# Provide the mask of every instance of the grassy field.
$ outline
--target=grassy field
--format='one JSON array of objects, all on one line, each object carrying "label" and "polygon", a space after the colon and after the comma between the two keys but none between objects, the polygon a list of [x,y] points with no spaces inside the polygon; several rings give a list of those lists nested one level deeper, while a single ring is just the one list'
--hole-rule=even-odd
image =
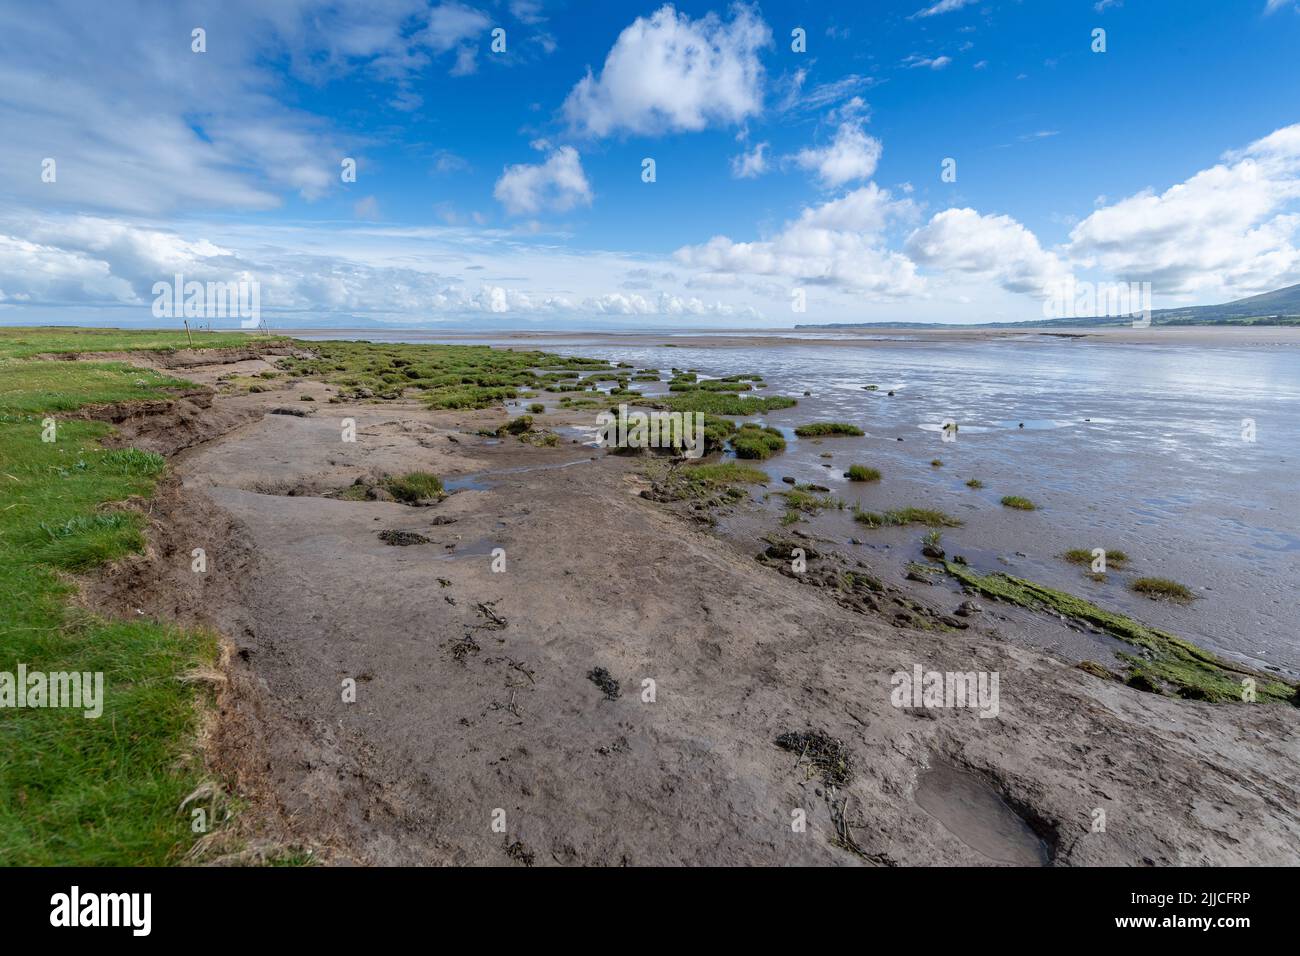
[{"label": "grassy field", "polygon": [[[192,339],[183,331],[134,331],[105,328],[55,327],[2,327],[0,331],[0,358],[26,358],[34,355],[137,350],[169,350],[191,348],[239,347],[268,342],[268,336],[238,332],[192,332]],[[289,342],[285,337],[273,337],[277,341]]]},{"label": "grassy field", "polygon": [[[179,805],[205,778],[194,744],[205,693],[179,678],[216,658],[215,638],[142,618],[125,622],[105,621],[78,608],[72,601],[75,587],[65,572],[83,571],[142,547],[144,534],[138,514],[113,506],[129,497],[149,495],[166,465],[161,457],[132,449],[108,450],[99,444],[110,428],[98,422],[59,420],[49,443],[48,419],[86,404],[165,398],[182,382],[121,364],[26,361],[14,357],[48,352],[178,347],[185,334],[93,332],[84,339],[65,329],[42,334],[26,330],[0,330],[0,418],[0,670],[14,675],[20,662],[31,672],[103,672],[104,712],[95,720],[72,708],[0,708],[0,865],[155,865],[177,861],[197,837]],[[230,344],[225,337],[212,336],[211,344]]]}]

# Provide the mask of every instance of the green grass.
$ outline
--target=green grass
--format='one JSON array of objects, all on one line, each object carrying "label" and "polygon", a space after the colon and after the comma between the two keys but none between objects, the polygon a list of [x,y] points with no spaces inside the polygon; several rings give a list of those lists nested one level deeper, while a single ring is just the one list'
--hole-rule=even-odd
[{"label": "green grass", "polygon": [[795,428],[795,434],[801,437],[842,436],[852,436],[859,437],[864,435],[863,430],[853,425],[840,422],[820,422],[802,425]]},{"label": "green grass", "polygon": [[1001,500],[1002,505],[1016,510],[1033,511],[1038,507],[1030,500],[1026,498],[1018,496],[1004,496]]},{"label": "green grass", "polygon": [[982,489],[984,486],[983,482],[977,478],[971,478],[965,482],[966,486],[973,489]]},{"label": "green grass", "polygon": [[531,403],[528,407],[530,413],[536,415],[545,413],[545,405],[541,403]]},{"label": "green grass", "polygon": [[1225,661],[1187,641],[1118,613],[1107,611],[1082,598],[1003,573],[980,574],[969,566],[945,561],[944,570],[968,587],[984,595],[1035,610],[1049,611],[1088,623],[1139,649],[1141,654],[1119,653],[1129,672],[1129,682],[1145,689],[1167,687],[1180,696],[1216,702],[1241,702],[1243,698],[1243,678],[1255,679],[1257,700],[1261,702],[1296,702],[1296,687],[1273,676]]},{"label": "green grass", "polygon": [[852,481],[859,482],[878,482],[881,478],[881,474],[878,469],[858,464],[850,466],[845,473],[845,477]]},{"label": "green grass", "polygon": [[419,504],[424,502],[441,500],[445,495],[442,481],[435,475],[425,472],[415,471],[403,475],[388,478],[385,483],[387,490],[396,500],[409,504]]},{"label": "green grass", "polygon": [[917,524],[929,527],[959,527],[963,523],[958,519],[938,510],[912,507],[906,507],[880,513],[855,510],[854,515],[855,520],[870,527],[903,526]]},{"label": "green grass", "polygon": [[[88,404],[103,404],[160,398],[160,389],[187,387],[187,382],[118,362],[96,362],[28,361],[0,359],[0,408],[8,411],[53,414],[69,412]],[[82,400],[84,395],[94,396],[89,400]],[[0,329],[0,343],[5,333]]]},{"label": "green grass", "polygon": [[573,381],[580,372],[609,369],[604,360],[566,357],[547,352],[495,349],[485,346],[418,345],[328,341],[303,343],[316,357],[285,356],[276,363],[281,370],[292,375],[315,378],[337,386],[341,398],[384,401],[407,397],[416,398],[435,409],[471,409],[491,407],[533,391],[578,391],[582,388]]},{"label": "green grass", "polygon": [[0,330],[0,358],[27,358],[35,355],[146,350],[151,351],[169,351],[192,348],[216,348],[260,346],[266,344],[284,344],[291,340],[281,336],[253,335],[241,332],[192,332],[192,344],[183,329],[176,331],[135,331],[70,327],[7,327]]},{"label": "green grass", "polygon": [[1129,586],[1132,590],[1147,597],[1158,600],[1170,600],[1178,602],[1188,602],[1194,599],[1194,594],[1189,588],[1177,582],[1167,579],[1156,577],[1145,577],[1134,580]]},{"label": "green grass", "polygon": [[695,389],[663,397],[647,398],[644,403],[651,407],[686,412],[701,412],[709,415],[746,417],[791,407],[797,404],[795,399],[782,396],[777,396],[766,398],[735,395],[731,393]]},{"label": "green grass", "polygon": [[[1070,549],[1062,554],[1062,558],[1070,563],[1088,566],[1090,567],[1093,561],[1092,549]],[[1127,553],[1120,550],[1104,549],[1107,568],[1121,569],[1128,561]]]},{"label": "green grass", "polygon": [[740,484],[766,484],[770,482],[770,476],[760,469],[733,461],[696,465],[685,469],[683,473],[693,482],[717,486]]},{"label": "green grass", "polygon": [[786,449],[787,444],[783,435],[778,429],[768,426],[762,426],[752,423],[744,423],[734,434],[731,439],[731,445],[739,459],[764,460]]},{"label": "green grass", "polygon": [[[114,510],[112,503],[150,494],[164,463],[158,456],[130,449],[108,451],[100,446],[110,427],[95,421],[59,420],[54,443],[41,441],[44,418],[85,405],[167,397],[165,378],[117,364],[0,361],[0,670],[14,673],[21,662],[31,671],[104,673],[104,711],[99,719],[86,719],[78,709],[0,709],[0,861],[10,865],[157,865],[177,862],[196,837],[178,806],[204,779],[196,742],[201,709],[208,694],[180,676],[216,661],[216,639],[143,618],[110,622],[83,611],[74,603],[75,585],[61,571],[83,571],[138,550],[143,544],[142,521],[134,511]],[[28,330],[0,330],[0,354],[37,354],[50,351],[85,351],[87,343],[64,329],[42,338]],[[91,337],[103,349],[121,349],[140,341],[153,348],[173,347],[165,339],[108,333]]]}]

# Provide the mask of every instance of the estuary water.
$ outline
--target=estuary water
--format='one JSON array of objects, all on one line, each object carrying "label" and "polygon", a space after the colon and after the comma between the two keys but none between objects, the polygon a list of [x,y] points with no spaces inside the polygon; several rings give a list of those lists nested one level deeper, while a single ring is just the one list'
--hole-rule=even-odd
[{"label": "estuary water", "polygon": [[[873,511],[912,505],[941,509],[962,519],[965,526],[943,532],[944,546],[983,571],[1002,570],[1087,597],[1240,660],[1300,677],[1300,471],[1300,350],[1290,347],[1123,344],[1041,336],[962,341],[915,341],[905,335],[847,343],[838,338],[822,344],[783,341],[725,346],[668,345],[672,336],[629,337],[627,343],[587,345],[576,332],[560,341],[524,343],[486,336],[482,342],[632,362],[640,367],[695,369],[704,377],[757,372],[767,384],[753,394],[794,396],[800,404],[758,419],[785,431],[789,449],[763,464],[779,490],[782,475],[828,486],[834,495]],[[902,560],[911,557],[921,530],[856,527],[845,514],[817,518],[841,540],[855,535],[873,549],[889,549]],[[1124,550],[1128,566],[1098,582],[1059,556],[1073,548]],[[1191,587],[1197,599],[1186,605],[1150,601],[1126,585],[1140,575],[1169,578]],[[853,423],[868,433],[862,438],[797,439],[792,430],[800,423],[829,420]],[[849,483],[842,473],[853,462],[876,467],[884,476],[876,485]],[[1017,512],[999,504],[1005,494],[1030,498],[1038,510]],[[371,341],[436,341],[436,335],[366,334]],[[941,425],[957,421],[956,441],[945,441]],[[983,483],[982,490],[966,487],[972,477]]]}]

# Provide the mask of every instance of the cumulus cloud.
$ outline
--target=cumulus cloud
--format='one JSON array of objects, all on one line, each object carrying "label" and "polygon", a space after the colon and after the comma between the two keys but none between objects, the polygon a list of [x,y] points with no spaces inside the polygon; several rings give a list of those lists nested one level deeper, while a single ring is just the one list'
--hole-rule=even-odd
[{"label": "cumulus cloud", "polygon": [[544,211],[563,212],[580,205],[590,205],[594,196],[582,167],[579,154],[572,146],[562,146],[552,151],[542,164],[517,164],[506,167],[494,188],[494,195],[512,215],[534,215]]},{"label": "cumulus cloud", "polygon": [[1069,277],[1069,270],[1054,253],[1043,250],[1034,234],[1013,218],[1003,215],[982,215],[971,208],[951,208],[934,215],[928,223],[911,234],[904,245],[908,255],[918,264],[942,270],[973,274],[996,281],[1009,291],[1038,295],[1048,292],[1049,288]]},{"label": "cumulus cloud", "polygon": [[574,128],[597,138],[620,132],[644,134],[701,130],[712,124],[735,124],[762,111],[764,72],[756,52],[771,43],[771,31],[752,8],[738,4],[729,23],[712,13],[695,20],[666,4],[648,18],[640,17],[622,31],[607,56],[599,77],[590,72],[572,89],[564,104],[564,114]]},{"label": "cumulus cloud", "polygon": [[805,148],[794,155],[793,160],[799,166],[816,174],[821,184],[827,188],[834,188],[850,182],[869,179],[874,173],[882,153],[881,141],[863,132],[861,121],[853,120],[840,124],[831,143],[822,148]]},{"label": "cumulus cloud", "polygon": [[916,212],[911,200],[894,200],[887,190],[871,183],[838,199],[806,209],[771,239],[752,242],[738,242],[720,235],[701,245],[683,247],[675,253],[676,260],[685,266],[698,268],[717,280],[736,275],[770,276],[882,295],[899,296],[920,292],[923,286],[912,261],[905,256],[887,249],[882,233],[889,221],[910,219]]},{"label": "cumulus cloud", "polygon": [[755,178],[767,172],[770,165],[765,153],[770,144],[765,141],[756,145],[753,149],[731,158],[731,169],[733,177],[742,179]]},{"label": "cumulus cloud", "polygon": [[1280,129],[1240,150],[1225,153],[1221,162],[1160,193],[1148,189],[1099,209],[1077,224],[1070,233],[1069,254],[1084,265],[1097,267],[1125,281],[1151,281],[1158,293],[1252,293],[1300,281],[1300,252],[1296,245],[1300,219],[1293,206],[1300,198],[1300,123]]}]

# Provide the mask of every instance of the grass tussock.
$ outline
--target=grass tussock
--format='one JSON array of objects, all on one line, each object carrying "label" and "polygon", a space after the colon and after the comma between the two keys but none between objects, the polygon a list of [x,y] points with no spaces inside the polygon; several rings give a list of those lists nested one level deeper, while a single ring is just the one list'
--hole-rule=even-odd
[{"label": "grass tussock", "polygon": [[858,464],[849,467],[844,476],[851,481],[860,482],[878,482],[881,478],[881,474],[878,469]]},{"label": "grass tussock", "polygon": [[1191,602],[1195,596],[1191,590],[1182,584],[1168,579],[1156,577],[1142,577],[1131,582],[1130,588],[1137,593],[1155,600],[1168,600],[1178,602]]},{"label": "grass tussock", "polygon": [[387,490],[398,502],[415,505],[439,501],[446,496],[441,479],[431,473],[415,471],[399,476],[388,478],[384,485]]},{"label": "grass tussock", "polygon": [[1009,495],[1001,498],[1001,503],[1003,506],[1017,510],[1028,511],[1033,511],[1038,509],[1035,503],[1028,499],[1020,496]]},{"label": "grass tussock", "polygon": [[778,429],[768,426],[761,426],[751,423],[745,423],[731,437],[731,445],[738,459],[765,460],[773,455],[785,450],[787,446],[786,439]]},{"label": "grass tussock", "polygon": [[844,436],[860,437],[865,434],[862,429],[851,424],[839,422],[819,422],[798,426],[795,430],[796,435],[803,437]]},{"label": "grass tussock", "polygon": [[[1062,558],[1069,563],[1091,567],[1094,560],[1093,549],[1076,548],[1068,550],[1062,554]],[[1121,569],[1128,563],[1129,559],[1124,551],[1116,549],[1104,549],[1105,561],[1108,568]]]},{"label": "grass tussock", "polygon": [[913,507],[905,507],[880,513],[858,510],[854,511],[854,520],[871,528],[912,525],[916,524],[934,528],[951,527],[961,527],[962,521],[939,510]]}]

